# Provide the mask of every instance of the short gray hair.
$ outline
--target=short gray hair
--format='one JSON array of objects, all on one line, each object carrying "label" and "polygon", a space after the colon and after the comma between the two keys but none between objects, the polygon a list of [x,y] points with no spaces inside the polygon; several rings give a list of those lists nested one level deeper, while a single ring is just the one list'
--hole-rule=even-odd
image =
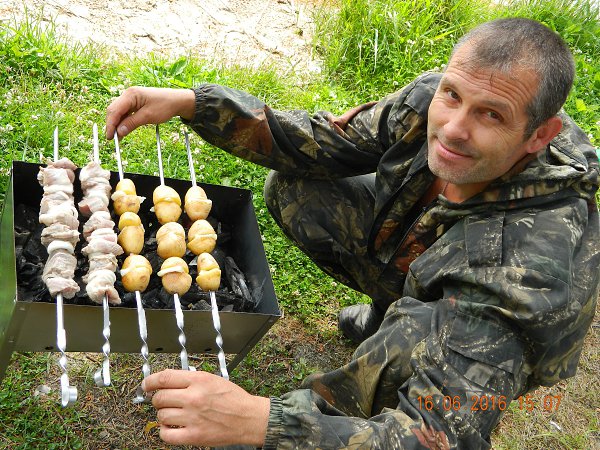
[{"label": "short gray hair", "polygon": [[524,18],[507,18],[490,21],[478,26],[459,39],[453,49],[452,56],[467,42],[472,46],[467,62],[477,68],[491,69],[505,74],[516,68],[530,68],[538,75],[538,88],[527,107],[528,123],[525,131],[526,139],[544,122],[558,113],[564,104],[572,86],[575,74],[575,65],[573,56],[566,43],[558,34],[539,22]]}]

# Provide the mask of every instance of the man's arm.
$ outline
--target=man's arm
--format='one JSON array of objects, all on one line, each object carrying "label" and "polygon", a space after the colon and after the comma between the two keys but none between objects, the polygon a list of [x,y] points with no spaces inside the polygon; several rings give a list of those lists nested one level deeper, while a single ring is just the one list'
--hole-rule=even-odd
[{"label": "man's arm", "polygon": [[107,139],[112,139],[116,131],[120,138],[124,137],[140,126],[147,124],[157,124],[165,122],[173,117],[178,116],[185,120],[190,118],[194,115],[195,99],[193,91],[188,89],[153,88],[145,87],[131,87],[126,90],[108,106],[107,110],[105,131]]},{"label": "man's arm", "polygon": [[439,79],[439,75],[429,74],[420,78],[403,89],[377,102],[366,103],[339,117],[324,111],[311,115],[305,111],[280,111],[271,108],[259,99],[245,92],[213,84],[205,84],[193,90],[137,87],[129,88],[108,106],[106,120],[106,138],[112,139],[116,130],[120,138],[142,125],[161,123],[178,116],[208,142],[244,159],[278,171],[300,176],[306,175],[319,178],[345,177],[375,172],[383,154],[393,145],[398,143],[397,151],[401,152],[424,138],[428,105]]}]

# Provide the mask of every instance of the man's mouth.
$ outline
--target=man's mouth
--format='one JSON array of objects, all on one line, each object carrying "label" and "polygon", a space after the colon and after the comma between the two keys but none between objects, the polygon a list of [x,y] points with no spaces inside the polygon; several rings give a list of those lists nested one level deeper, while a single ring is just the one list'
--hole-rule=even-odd
[{"label": "man's mouth", "polygon": [[437,147],[437,151],[440,156],[446,159],[454,159],[471,158],[472,156],[463,151],[455,149],[446,145],[438,138],[436,139]]}]

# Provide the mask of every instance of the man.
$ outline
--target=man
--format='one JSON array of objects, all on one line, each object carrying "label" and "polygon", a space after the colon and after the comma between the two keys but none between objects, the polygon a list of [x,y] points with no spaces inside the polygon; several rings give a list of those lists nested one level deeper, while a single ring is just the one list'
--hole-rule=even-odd
[{"label": "man", "polygon": [[246,93],[208,84],[192,90],[129,88],[107,108],[107,136],[127,134],[141,124],[162,122],[177,114],[206,140],[236,155],[274,169],[265,184],[265,196],[270,212],[289,237],[328,274],[374,299],[372,305],[357,305],[341,311],[338,324],[345,335],[360,344],[349,364],[334,371],[309,377],[302,389],[271,399],[252,396],[233,384],[208,373],[166,371],[146,378],[143,389],[151,392],[165,442],[210,445],[248,444],[268,448],[489,448],[489,437],[510,401],[541,385],[551,385],[575,373],[584,337],[594,316],[598,286],[599,225],[595,194],[598,188],[598,159],[586,135],[560,110],[572,85],[574,66],[572,56],[561,38],[538,22],[524,19],[504,19],[482,24],[459,41],[443,74],[424,74],[402,90],[374,103],[362,105],[337,118],[327,113],[279,112]]}]

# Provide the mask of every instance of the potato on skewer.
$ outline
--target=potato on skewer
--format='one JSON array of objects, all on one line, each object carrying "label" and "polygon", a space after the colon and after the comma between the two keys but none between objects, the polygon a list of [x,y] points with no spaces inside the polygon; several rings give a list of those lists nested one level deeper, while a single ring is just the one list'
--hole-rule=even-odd
[{"label": "potato on skewer", "polygon": [[214,229],[209,222],[203,219],[200,219],[193,223],[188,232],[188,247],[194,254],[198,255],[202,253],[209,253],[213,251],[216,245],[217,235]]},{"label": "potato on skewer", "polygon": [[196,278],[196,282],[201,289],[205,291],[217,291],[220,285],[221,273],[219,265],[212,255],[208,253],[203,253],[198,256],[197,266],[198,268],[198,273]]},{"label": "potato on skewer", "polygon": [[181,215],[182,210],[181,207],[181,198],[175,189],[165,185],[161,184],[153,191],[153,200],[155,213],[159,222],[163,224],[170,222],[176,222]]},{"label": "potato on skewer", "polygon": [[157,252],[160,257],[164,259],[172,257],[182,257],[186,251],[186,244],[185,231],[182,225],[176,222],[168,222],[161,226],[156,235],[157,245]]},{"label": "potato on skewer", "polygon": [[138,214],[140,207],[140,205],[144,198],[137,195],[135,186],[132,180],[124,178],[118,182],[112,195],[111,198],[113,202],[113,207],[116,214],[120,216],[125,212],[128,211]]},{"label": "potato on skewer", "polygon": [[148,260],[143,255],[132,254],[127,257],[123,263],[121,271],[121,275],[123,286],[127,291],[131,292],[138,291],[143,292],[148,286],[152,272],[152,268]]},{"label": "potato on skewer", "polygon": [[188,292],[191,286],[192,278],[189,274],[189,269],[186,262],[182,258],[176,257],[170,257],[163,262],[161,269],[157,274],[161,279],[164,289],[170,294],[176,294],[181,296]]},{"label": "potato on skewer", "polygon": [[200,186],[194,185],[186,192],[184,210],[189,218],[194,221],[201,219],[206,219],[208,216],[212,207],[212,200],[208,199],[204,190]]}]

